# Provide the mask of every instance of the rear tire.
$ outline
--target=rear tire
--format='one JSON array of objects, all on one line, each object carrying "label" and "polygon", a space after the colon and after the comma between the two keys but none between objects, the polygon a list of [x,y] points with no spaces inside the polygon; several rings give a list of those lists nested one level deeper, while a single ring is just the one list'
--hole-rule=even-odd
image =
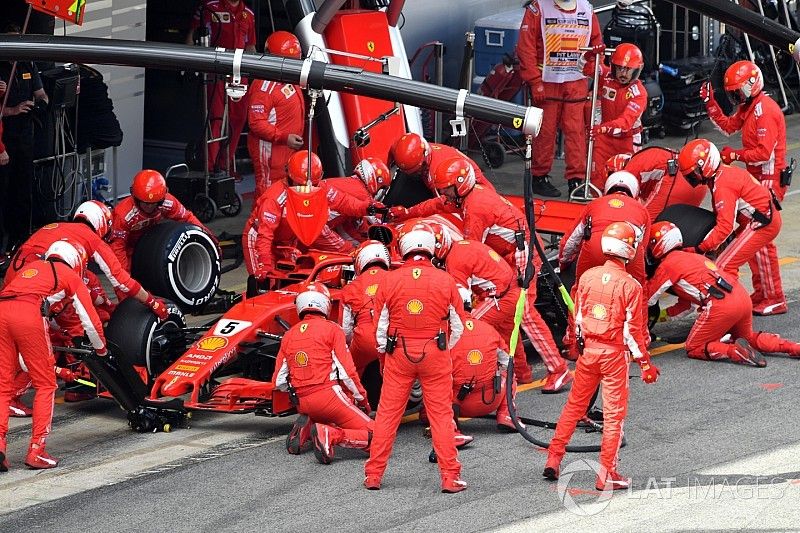
[{"label": "rear tire", "polygon": [[716,217],[714,213],[705,209],[691,205],[685,204],[675,204],[665,208],[658,216],[656,221],[669,221],[673,223],[681,230],[684,246],[696,246],[704,240],[706,236],[716,226]]},{"label": "rear tire", "polygon": [[149,291],[173,301],[184,311],[195,311],[200,309],[214,296],[220,280],[220,260],[215,242],[202,229],[194,225],[172,221],[168,221],[154,227],[139,239],[133,255],[131,274]]}]

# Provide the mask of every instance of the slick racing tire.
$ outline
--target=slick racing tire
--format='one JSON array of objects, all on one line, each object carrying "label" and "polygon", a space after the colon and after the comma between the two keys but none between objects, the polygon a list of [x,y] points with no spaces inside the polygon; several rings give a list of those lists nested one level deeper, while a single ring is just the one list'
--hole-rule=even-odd
[{"label": "slick racing tire", "polygon": [[167,221],[152,228],[149,232],[142,236],[136,246],[132,260],[132,274],[148,291],[173,301],[184,311],[190,312],[199,310],[214,296],[220,280],[220,260],[215,243],[202,229],[191,224]]},{"label": "slick racing tire", "polygon": [[[184,317],[173,304],[168,303],[170,314],[165,322],[160,322],[155,314],[146,306],[133,298],[127,298],[117,306],[105,329],[105,337],[114,350],[118,365],[146,367],[150,381],[165,370],[173,361],[168,359],[177,358],[186,346],[180,346],[173,350],[169,350],[167,341],[160,343],[162,339],[177,339],[180,329],[185,327]],[[172,351],[180,352],[174,355]]]},{"label": "slick racing tire", "polygon": [[669,221],[673,223],[681,230],[684,246],[696,246],[705,239],[706,235],[713,229],[716,224],[716,217],[714,213],[702,208],[685,204],[675,204],[665,208],[657,217],[656,221]]}]

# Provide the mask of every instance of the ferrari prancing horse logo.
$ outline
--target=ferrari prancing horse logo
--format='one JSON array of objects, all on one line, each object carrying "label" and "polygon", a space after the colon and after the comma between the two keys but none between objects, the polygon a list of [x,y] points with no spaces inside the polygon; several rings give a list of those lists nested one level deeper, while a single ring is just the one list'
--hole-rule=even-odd
[{"label": "ferrari prancing horse logo", "polygon": [[307,330],[308,324],[306,323],[304,323],[300,325],[300,332],[303,333]]},{"label": "ferrari prancing horse logo", "polygon": [[422,271],[420,268],[416,268],[412,269],[412,275],[413,279],[419,279],[421,275]]},{"label": "ferrari prancing horse logo", "polygon": [[369,51],[370,52],[374,52],[375,50],[375,42],[373,41],[368,41],[367,44],[367,48]]}]

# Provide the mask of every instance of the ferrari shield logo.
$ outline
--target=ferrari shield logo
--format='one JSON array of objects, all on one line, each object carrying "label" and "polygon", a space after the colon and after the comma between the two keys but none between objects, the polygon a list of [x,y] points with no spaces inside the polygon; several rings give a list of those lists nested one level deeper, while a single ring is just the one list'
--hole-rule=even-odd
[{"label": "ferrari shield logo", "polygon": [[307,207],[311,204],[310,203],[309,200],[304,200],[303,203],[304,206]]},{"label": "ferrari shield logo", "polygon": [[307,329],[308,325],[307,323],[303,323],[302,325],[301,323],[300,329],[299,327],[301,333],[304,333]]},{"label": "ferrari shield logo", "polygon": [[467,330],[472,331],[474,328],[474,324],[472,320],[469,320],[465,321],[465,326]]},{"label": "ferrari shield logo", "polygon": [[421,275],[422,271],[422,270],[418,268],[414,268],[413,270],[412,268],[412,275],[413,279],[419,279]]},{"label": "ferrari shield logo", "polygon": [[518,129],[521,128],[523,123],[523,119],[519,117],[514,117],[512,123],[514,128]]},{"label": "ferrari shield logo", "polygon": [[375,50],[375,45],[374,41],[368,41],[367,44],[367,48],[369,51],[370,52],[374,52]]},{"label": "ferrari shield logo", "polygon": [[711,261],[707,260],[705,262],[705,266],[710,270],[715,271],[718,269],[717,268],[716,264]]},{"label": "ferrari shield logo", "polygon": [[601,278],[601,283],[605,285],[606,284],[610,281],[611,277],[610,274],[606,273],[604,273]]}]

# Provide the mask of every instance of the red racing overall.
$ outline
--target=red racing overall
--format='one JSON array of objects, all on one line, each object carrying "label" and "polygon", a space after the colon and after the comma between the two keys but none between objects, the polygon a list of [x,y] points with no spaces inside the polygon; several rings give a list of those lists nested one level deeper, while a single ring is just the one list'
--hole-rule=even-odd
[{"label": "red racing overall", "polygon": [[[365,464],[365,476],[382,477],[391,454],[397,430],[415,380],[419,380],[422,388],[424,405],[430,422],[433,441],[443,485],[448,481],[459,479],[461,467],[455,445],[452,400],[453,383],[451,349],[461,336],[463,329],[462,311],[463,305],[454,281],[450,275],[434,267],[426,256],[412,256],[398,269],[387,273],[375,296],[376,322],[376,337],[379,351],[386,352],[383,375],[383,387],[377,412],[369,460]],[[444,346],[440,348],[437,339],[443,336]],[[395,345],[392,350],[390,338],[395,339]]]},{"label": "red racing overall", "polygon": [[628,370],[630,357],[637,359],[647,356],[647,345],[645,339],[646,323],[642,309],[642,286],[628,274],[621,263],[612,259],[601,265],[587,270],[578,282],[576,293],[576,333],[584,339],[585,347],[577,362],[573,385],[549,447],[549,454],[560,459],[578,423],[588,410],[589,402],[601,383],[604,419],[599,463],[609,472],[615,472],[619,449],[623,436],[623,425],[627,410],[629,389]]},{"label": "red racing overall", "polygon": [[[800,356],[800,344],[783,339],[774,333],[752,331],[752,304],[745,289],[735,273],[722,271],[710,260],[698,254],[674,249],[663,257],[648,285],[647,291],[650,304],[654,305],[665,290],[671,289],[682,299],[688,300],[702,308],[686,340],[686,351],[689,358],[710,360],[729,359],[739,361],[735,344],[719,342],[729,332],[733,341],[744,337],[755,349],[768,353],[786,353],[795,357]],[[731,293],[724,290],[716,280],[721,277],[732,287]],[[716,298],[710,295],[709,286],[717,287],[716,293],[723,298]]]},{"label": "red racing overall", "polygon": [[276,370],[273,380],[276,388],[285,391],[293,388],[299,401],[297,408],[298,412],[308,416],[312,422],[336,426],[343,430],[334,444],[344,447],[366,449],[369,445],[369,434],[374,424],[372,420],[354,404],[353,400],[364,402],[366,394],[357,374],[341,328],[336,324],[315,313],[309,313],[284,334],[276,362]]},{"label": "red racing overall", "polygon": [[387,271],[379,267],[373,266],[367,268],[342,290],[343,316],[343,328],[349,343],[350,350],[358,373],[361,374],[366,366],[374,360],[380,360],[383,365],[383,354],[378,351],[375,333],[375,325],[374,320],[375,308],[374,299],[379,287],[383,284]]}]

